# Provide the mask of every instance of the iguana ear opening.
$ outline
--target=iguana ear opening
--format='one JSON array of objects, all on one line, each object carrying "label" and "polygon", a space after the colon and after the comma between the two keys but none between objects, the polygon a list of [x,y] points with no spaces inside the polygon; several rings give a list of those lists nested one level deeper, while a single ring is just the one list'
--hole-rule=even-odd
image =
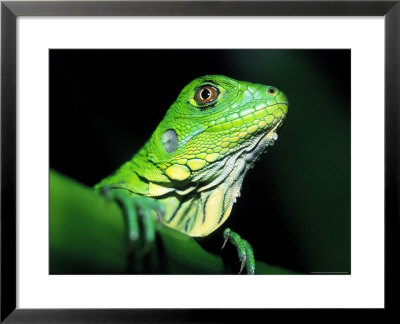
[{"label": "iguana ear opening", "polygon": [[176,132],[172,129],[167,129],[169,130],[165,131],[161,138],[161,143],[164,149],[167,153],[171,153],[175,151],[177,149],[178,145],[178,137]]}]

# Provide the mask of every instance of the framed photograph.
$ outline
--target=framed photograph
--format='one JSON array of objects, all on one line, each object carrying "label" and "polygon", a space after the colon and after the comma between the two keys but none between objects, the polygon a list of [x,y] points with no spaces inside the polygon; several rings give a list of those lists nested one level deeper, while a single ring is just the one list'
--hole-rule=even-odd
[{"label": "framed photograph", "polygon": [[[393,274],[388,264],[398,241],[398,105],[399,5],[397,1],[259,1],[255,2],[227,1],[26,2],[2,1],[2,67],[1,136],[2,140],[1,259],[1,321],[11,322],[30,321],[125,322],[133,319],[167,321],[185,317],[188,322],[201,318],[223,322],[235,309],[348,308],[389,309]],[[206,315],[194,309],[215,309]]]},{"label": "framed photograph", "polygon": [[[71,205],[82,207],[88,205],[83,200],[66,202],[64,174],[92,188],[97,182],[96,188],[106,196],[125,190],[136,201],[135,189],[142,188],[144,197],[162,202],[167,207],[161,223],[184,234],[180,239],[196,238],[181,245],[193,248],[185,252],[189,257],[181,261],[175,250],[169,250],[168,241],[159,242],[162,253],[151,250],[141,260],[131,261],[138,266],[129,273],[185,274],[238,274],[240,266],[235,246],[240,244],[239,234],[252,245],[249,257],[265,263],[243,266],[242,273],[269,274],[350,274],[350,97],[351,51],[347,49],[299,50],[291,49],[189,49],[121,49],[88,50],[70,49],[50,49],[50,58],[50,196],[50,274],[127,273],[127,269],[112,270],[109,266],[113,262],[105,255],[100,257],[100,264],[89,265],[88,255],[96,255],[96,250],[109,251],[104,236],[112,243],[121,239],[112,237],[112,226],[106,218],[108,233],[103,232],[101,242],[91,242],[89,232],[99,233],[92,221],[88,222],[79,210],[71,211]],[[297,140],[281,152],[290,152],[290,156],[280,156],[278,147],[285,137],[289,106],[306,107],[289,114],[294,121],[289,137]],[[139,215],[138,222],[144,221],[141,238],[130,241],[140,250],[150,245],[145,220]],[[226,251],[221,252],[226,227],[236,232],[239,243],[227,237]],[[223,255],[228,260],[212,259],[195,252],[201,246],[214,255]],[[310,103],[311,96],[301,96],[311,88],[320,96],[314,101],[327,103],[322,106]],[[286,176],[288,192],[276,193]],[[163,161],[147,164],[152,155],[159,155]],[[210,95],[210,104],[202,103],[201,93]],[[267,151],[276,158],[259,158]],[[81,260],[73,261],[70,254],[81,255]],[[222,102],[224,90],[230,104]],[[274,86],[262,85],[270,80],[275,80]],[[168,240],[169,233],[162,233],[161,240]],[[268,218],[256,210],[267,210]],[[111,152],[102,148],[108,141]],[[79,238],[76,228],[81,228],[83,236]],[[287,171],[283,171],[283,160],[288,164]],[[152,240],[153,249],[157,249],[157,240]],[[122,216],[112,215],[113,219],[123,220]],[[197,262],[204,256],[209,262]],[[138,236],[139,232],[133,229],[131,235]],[[107,209],[99,199],[101,210]],[[154,252],[156,264],[150,260]],[[250,78],[253,82],[237,81]],[[169,119],[174,110],[178,115]],[[139,160],[143,153],[145,157],[143,163]],[[289,199],[291,192],[296,202]],[[121,133],[125,123],[126,133]],[[139,199],[137,209],[142,209]],[[155,96],[154,102],[148,99]]]}]

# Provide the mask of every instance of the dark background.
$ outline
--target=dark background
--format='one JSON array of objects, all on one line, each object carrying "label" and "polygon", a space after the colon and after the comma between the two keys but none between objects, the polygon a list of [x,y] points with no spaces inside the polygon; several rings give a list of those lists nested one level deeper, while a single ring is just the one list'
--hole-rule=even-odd
[{"label": "dark background", "polygon": [[207,74],[221,74],[240,80],[275,86],[287,94],[290,104],[288,117],[274,147],[260,159],[245,178],[240,197],[224,227],[200,242],[208,248],[222,244],[221,230],[228,227],[242,235],[253,245],[256,259],[304,273],[319,272],[350,272],[350,50],[50,50],[50,167],[91,187],[133,156],[150,136],[183,87],[194,78]]}]

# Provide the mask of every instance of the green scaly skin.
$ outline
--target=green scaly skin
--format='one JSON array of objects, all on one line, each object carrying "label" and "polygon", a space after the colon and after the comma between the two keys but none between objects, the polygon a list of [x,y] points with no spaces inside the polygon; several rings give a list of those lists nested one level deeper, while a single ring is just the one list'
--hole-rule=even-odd
[{"label": "green scaly skin", "polygon": [[255,271],[255,261],[252,247],[247,241],[243,239],[236,233],[232,231],[228,228],[226,228],[223,234],[224,238],[224,243],[222,247],[223,249],[228,239],[229,239],[232,244],[237,248],[239,259],[241,262],[241,267],[239,273],[241,273],[245,265],[248,273],[253,275]]},{"label": "green scaly skin", "polygon": [[[156,200],[151,212],[154,217],[158,216],[163,224],[194,237],[207,236],[221,226],[230,214],[234,203],[239,195],[244,176],[261,154],[274,144],[278,131],[286,117],[288,110],[288,101],[284,93],[274,87],[235,80],[221,75],[207,75],[194,80],[185,87],[171,106],[149,140],[137,154],[113,174],[96,185],[95,189],[107,188],[112,194],[115,190],[125,193],[140,205],[144,197]],[[246,266],[248,273],[254,272],[254,258],[251,251],[247,249],[252,256],[247,258]],[[230,239],[236,246],[243,245],[240,236],[230,230]],[[204,97],[211,93],[216,95],[210,102],[203,102],[199,94]],[[247,242],[243,244],[250,246]]]}]

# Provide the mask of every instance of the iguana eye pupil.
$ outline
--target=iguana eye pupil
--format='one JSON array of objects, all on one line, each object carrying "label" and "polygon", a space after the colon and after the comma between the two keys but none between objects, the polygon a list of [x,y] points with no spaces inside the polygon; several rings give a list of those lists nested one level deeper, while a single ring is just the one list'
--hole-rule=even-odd
[{"label": "iguana eye pupil", "polygon": [[201,99],[206,100],[211,96],[211,92],[207,89],[202,89],[200,93],[200,95]]},{"label": "iguana eye pupil", "polygon": [[200,87],[197,91],[194,97],[195,101],[199,104],[202,105],[214,102],[219,94],[219,93],[218,89],[210,85],[207,85]]}]

